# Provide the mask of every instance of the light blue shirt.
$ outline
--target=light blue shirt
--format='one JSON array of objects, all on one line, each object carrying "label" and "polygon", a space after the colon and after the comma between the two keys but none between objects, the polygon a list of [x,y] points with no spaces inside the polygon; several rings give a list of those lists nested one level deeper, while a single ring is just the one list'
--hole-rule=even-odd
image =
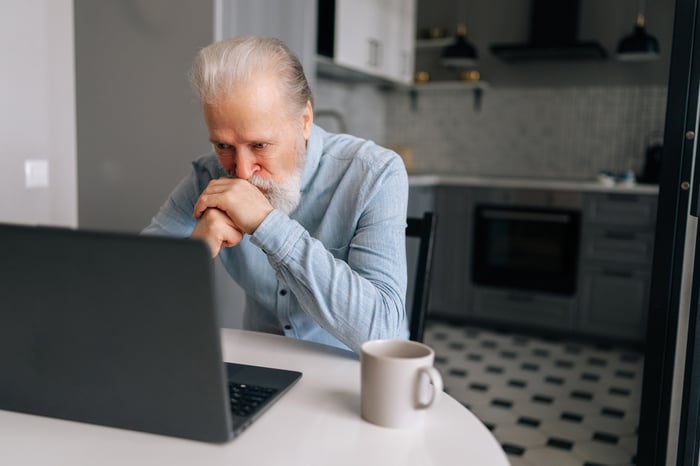
[{"label": "light blue shirt", "polygon": [[[252,235],[246,235],[238,246],[221,250],[220,258],[227,271],[246,292],[245,329],[277,333],[358,351],[364,340],[387,338],[408,338],[405,305],[407,281],[405,235],[408,191],[407,175],[402,161],[396,154],[370,141],[343,134],[332,134],[314,125],[307,146],[307,156],[302,176],[300,204],[289,216],[275,209],[271,212]],[[144,233],[189,237],[196,224],[192,210],[200,194],[212,179],[227,176],[213,152],[195,159],[192,172],[178,184]]]}]

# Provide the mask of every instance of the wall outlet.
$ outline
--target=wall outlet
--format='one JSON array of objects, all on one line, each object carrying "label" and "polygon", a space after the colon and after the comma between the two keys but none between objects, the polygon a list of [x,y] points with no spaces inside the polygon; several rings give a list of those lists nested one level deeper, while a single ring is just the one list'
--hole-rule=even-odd
[{"label": "wall outlet", "polygon": [[27,189],[40,188],[45,188],[49,187],[49,161],[46,159],[27,159],[24,164],[25,174],[25,185]]}]

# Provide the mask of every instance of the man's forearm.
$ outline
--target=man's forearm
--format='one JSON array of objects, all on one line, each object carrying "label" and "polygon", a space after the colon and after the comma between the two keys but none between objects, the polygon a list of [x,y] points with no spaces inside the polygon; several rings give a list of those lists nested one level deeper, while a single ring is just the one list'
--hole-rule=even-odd
[{"label": "man's forearm", "polygon": [[272,231],[261,231],[262,238],[254,236],[253,241],[265,251],[280,280],[284,281],[300,303],[302,309],[321,326],[353,350],[357,351],[361,343],[369,339],[386,338],[402,338],[406,336],[406,328],[404,300],[406,283],[404,220],[396,220],[375,226],[377,233],[372,249],[357,243],[334,253],[337,257],[327,250],[321,242],[313,238],[298,224],[277,211],[269,223],[263,222],[261,228]]}]

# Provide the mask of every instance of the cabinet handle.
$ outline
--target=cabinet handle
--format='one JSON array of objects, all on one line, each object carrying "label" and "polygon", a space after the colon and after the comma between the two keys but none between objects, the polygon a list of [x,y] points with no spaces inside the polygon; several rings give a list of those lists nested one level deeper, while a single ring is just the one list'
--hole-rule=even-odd
[{"label": "cabinet handle", "polygon": [[368,65],[374,67],[379,67],[380,63],[381,51],[381,42],[376,39],[368,39],[369,50]]},{"label": "cabinet handle", "polygon": [[631,278],[633,275],[633,273],[629,271],[616,270],[612,269],[605,269],[602,271],[603,275],[618,277],[623,278]]}]

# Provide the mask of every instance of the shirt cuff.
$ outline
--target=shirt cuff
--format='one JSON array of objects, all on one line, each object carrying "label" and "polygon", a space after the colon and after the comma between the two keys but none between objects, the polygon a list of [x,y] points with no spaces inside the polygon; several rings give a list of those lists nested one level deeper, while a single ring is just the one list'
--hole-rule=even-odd
[{"label": "shirt cuff", "polygon": [[289,253],[298,239],[303,233],[303,227],[296,222],[290,219],[287,215],[280,211],[275,209],[267,215],[267,216],[250,237],[253,244],[262,249],[264,253],[275,260],[279,260]]}]

